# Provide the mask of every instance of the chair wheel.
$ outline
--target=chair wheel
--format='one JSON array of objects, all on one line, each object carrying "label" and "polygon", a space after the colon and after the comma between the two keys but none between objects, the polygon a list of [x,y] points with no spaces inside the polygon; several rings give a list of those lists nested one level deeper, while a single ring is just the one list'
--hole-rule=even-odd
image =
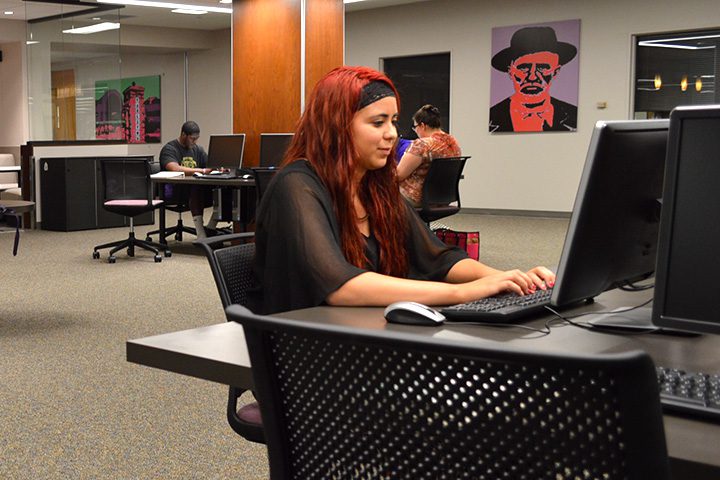
[{"label": "chair wheel", "polygon": [[162,261],[162,257],[159,255],[155,255],[154,259],[155,263],[158,263]]},{"label": "chair wheel", "polygon": [[175,236],[175,240],[178,241],[182,241],[182,234],[180,233],[176,233]]},{"label": "chair wheel", "polygon": [[172,255],[172,254],[171,250],[165,250],[164,252],[164,256],[167,257],[171,257]]},{"label": "chair wheel", "polygon": [[148,235],[145,240],[145,241],[150,242],[152,242],[152,237],[149,235]]},{"label": "chair wheel", "polygon": [[92,257],[94,258],[92,259],[99,259],[100,257],[100,253],[97,251],[93,251]]},{"label": "chair wheel", "polygon": [[134,257],[134,249],[130,248],[128,248],[127,251],[127,255],[131,257]]},{"label": "chair wheel", "polygon": [[114,264],[115,262],[116,264],[116,258],[115,256],[112,256],[108,257],[108,263]]}]

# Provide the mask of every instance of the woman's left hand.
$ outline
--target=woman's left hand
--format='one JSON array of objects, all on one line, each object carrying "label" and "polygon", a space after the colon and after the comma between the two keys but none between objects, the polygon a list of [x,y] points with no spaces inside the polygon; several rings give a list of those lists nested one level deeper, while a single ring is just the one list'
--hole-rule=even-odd
[{"label": "woman's left hand", "polygon": [[532,269],[526,272],[533,282],[536,288],[541,288],[539,289],[544,290],[548,287],[553,287],[555,282],[555,274],[551,271],[545,267],[541,266],[537,266]]}]

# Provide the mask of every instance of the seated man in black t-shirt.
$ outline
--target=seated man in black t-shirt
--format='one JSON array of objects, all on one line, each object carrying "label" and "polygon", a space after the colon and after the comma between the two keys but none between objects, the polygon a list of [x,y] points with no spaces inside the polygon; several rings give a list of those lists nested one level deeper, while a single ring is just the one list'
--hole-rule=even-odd
[{"label": "seated man in black t-shirt", "polygon": [[[179,138],[171,141],[164,146],[160,153],[160,163],[163,170],[184,172],[188,176],[198,173],[209,173],[212,169],[206,167],[207,155],[203,148],[196,144],[201,130],[195,121],[187,121],[182,126]],[[212,205],[212,187],[196,185],[185,186],[165,184],[165,199],[189,198],[189,205],[193,219],[194,226],[197,232],[197,238],[206,238],[206,229],[203,225],[203,210]],[[215,230],[217,220],[211,219],[207,226],[208,230]]]}]

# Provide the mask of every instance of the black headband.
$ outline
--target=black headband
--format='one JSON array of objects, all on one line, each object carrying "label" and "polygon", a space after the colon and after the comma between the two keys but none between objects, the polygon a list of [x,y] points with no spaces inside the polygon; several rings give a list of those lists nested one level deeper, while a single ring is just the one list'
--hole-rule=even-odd
[{"label": "black headband", "polygon": [[395,93],[387,83],[380,81],[372,81],[363,87],[362,89],[358,106],[358,110],[363,108],[385,97],[391,96],[396,97]]}]

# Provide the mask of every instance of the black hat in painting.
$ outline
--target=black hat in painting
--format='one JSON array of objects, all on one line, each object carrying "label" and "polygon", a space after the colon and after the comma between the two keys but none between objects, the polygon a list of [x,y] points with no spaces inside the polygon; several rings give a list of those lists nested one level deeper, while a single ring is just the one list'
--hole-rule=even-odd
[{"label": "black hat in painting", "polygon": [[507,72],[509,66],[512,61],[521,56],[532,53],[543,52],[552,52],[558,54],[559,58],[559,64],[564,65],[570,61],[575,57],[577,50],[574,45],[564,42],[558,42],[554,28],[546,27],[527,27],[517,30],[512,36],[510,46],[502,50],[492,57],[491,63],[494,68],[503,72]]}]

